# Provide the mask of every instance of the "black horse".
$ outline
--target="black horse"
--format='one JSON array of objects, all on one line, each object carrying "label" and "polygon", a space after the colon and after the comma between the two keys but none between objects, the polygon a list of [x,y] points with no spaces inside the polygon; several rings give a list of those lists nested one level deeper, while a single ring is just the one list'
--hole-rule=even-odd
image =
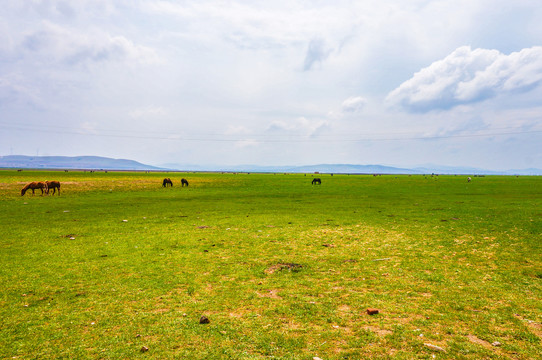
[{"label": "black horse", "polygon": [[165,178],[163,181],[163,187],[167,187],[169,184],[169,186],[173,186],[173,184],[170,178]]},{"label": "black horse", "polygon": [[321,185],[321,179],[319,178],[314,178],[312,181],[312,185],[316,184]]},{"label": "black horse", "polygon": [[189,184],[187,180],[183,178],[181,180],[182,187],[186,186],[184,185],[188,186]]}]

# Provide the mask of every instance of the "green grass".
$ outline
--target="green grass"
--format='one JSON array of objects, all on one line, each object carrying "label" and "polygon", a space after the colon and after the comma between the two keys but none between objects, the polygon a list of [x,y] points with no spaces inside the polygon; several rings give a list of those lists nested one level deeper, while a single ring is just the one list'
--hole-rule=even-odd
[{"label": "green grass", "polygon": [[[289,359],[431,358],[488,359],[542,359],[542,248],[542,177],[478,177],[468,184],[465,176],[374,176],[321,175],[322,186],[311,185],[312,176],[301,174],[236,174],[12,171],[0,171],[0,282],[0,357],[5,358],[38,359],[84,358]],[[61,196],[20,195],[20,189],[29,181],[60,180]],[[161,188],[163,177],[173,178],[174,188]],[[368,307],[380,309],[379,315],[366,315]],[[190,187],[180,188],[181,177],[189,179]],[[198,324],[202,314],[210,318],[210,324]],[[442,353],[423,344],[437,345],[446,351]]]}]

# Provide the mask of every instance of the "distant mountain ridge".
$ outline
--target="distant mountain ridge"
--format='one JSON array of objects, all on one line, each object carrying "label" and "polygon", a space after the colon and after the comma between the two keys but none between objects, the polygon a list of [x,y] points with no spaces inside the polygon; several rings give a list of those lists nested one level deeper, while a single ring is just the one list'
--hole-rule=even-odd
[{"label": "distant mountain ridge", "polygon": [[223,167],[224,171],[253,172],[276,172],[299,173],[313,173],[317,172],[324,173],[329,173],[362,174],[372,174],[376,173],[381,174],[416,174],[420,172],[410,169],[408,169],[377,165],[364,165],[342,164],[319,164],[317,165],[289,166],[269,166],[247,165]]},{"label": "distant mountain ridge", "polygon": [[74,157],[58,156],[36,156],[11,155],[7,156],[0,156],[0,168],[20,168],[43,169],[77,169],[100,170],[165,170],[161,168],[143,164],[136,161],[124,159],[116,159],[94,156],[78,156]]},{"label": "distant mountain ridge", "polygon": [[241,165],[234,166],[222,165],[205,165],[183,164],[162,164],[161,166],[168,169],[183,171],[217,171],[240,172],[258,172],[311,173],[318,172],[322,173],[349,174],[454,174],[477,175],[542,175],[542,170],[533,168],[528,169],[496,171],[467,167],[451,167],[435,165],[426,165],[422,167],[407,168],[403,168],[379,165],[332,164],[302,165],[304,166],[275,166]]},{"label": "distant mountain ridge", "polygon": [[312,173],[316,172],[325,173],[371,174],[375,173],[384,174],[416,174],[421,172],[415,170],[377,165],[363,165],[341,164],[324,164],[314,165],[292,166],[271,166],[249,165],[205,165],[173,164],[161,164],[164,168],[184,171],[216,171],[239,172],[268,172],[291,173]]},{"label": "distant mountain ridge", "polygon": [[405,168],[377,165],[333,164],[325,164],[294,166],[276,166],[242,165],[233,166],[227,165],[164,164],[159,167],[140,163],[133,160],[91,156],[77,156],[73,157],[61,156],[37,156],[9,155],[0,157],[0,168],[62,169],[112,170],[165,171],[217,171],[240,172],[262,172],[313,173],[318,172],[322,173],[351,174],[452,174],[485,175],[542,175],[542,170],[534,168],[497,171],[466,167],[456,167],[433,165],[427,165],[411,168]]}]

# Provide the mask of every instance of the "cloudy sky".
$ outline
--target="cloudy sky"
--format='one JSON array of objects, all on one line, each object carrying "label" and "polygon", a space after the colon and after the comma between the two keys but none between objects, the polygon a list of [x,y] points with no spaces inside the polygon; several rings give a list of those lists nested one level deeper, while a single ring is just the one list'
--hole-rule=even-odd
[{"label": "cloudy sky", "polygon": [[539,0],[447,0],[285,1],[49,0],[3,0],[0,15],[0,155],[91,155],[130,159],[149,164],[223,164],[295,165],[329,163],[372,164],[407,166],[430,164],[477,167],[496,170],[542,167],[542,7]]}]

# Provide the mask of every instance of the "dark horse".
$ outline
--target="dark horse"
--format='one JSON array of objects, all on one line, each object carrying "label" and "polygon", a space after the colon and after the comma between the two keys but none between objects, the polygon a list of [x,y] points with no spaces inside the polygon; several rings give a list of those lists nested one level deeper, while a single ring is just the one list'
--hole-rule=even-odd
[{"label": "dark horse", "polygon": [[321,179],[319,178],[314,178],[312,181],[312,185],[316,184],[321,185]]},{"label": "dark horse", "polygon": [[170,178],[165,178],[163,181],[163,187],[167,187],[169,184],[169,186],[173,186],[173,184]]},{"label": "dark horse", "polygon": [[184,185],[188,186],[189,184],[187,180],[183,178],[181,180],[182,187],[186,186]]},{"label": "dark horse", "polygon": [[43,196],[44,190],[46,194],[48,190],[47,183],[43,182],[32,182],[28,184],[21,190],[21,196],[24,196],[27,190],[29,189],[33,190],[32,191],[33,196],[35,193],[35,189],[40,189]]},{"label": "dark horse", "polygon": [[49,194],[49,192],[52,188],[53,192],[52,195],[54,195],[56,191],[57,188],[58,190],[58,195],[60,195],[60,182],[58,181],[46,181],[47,187],[47,194]]}]

